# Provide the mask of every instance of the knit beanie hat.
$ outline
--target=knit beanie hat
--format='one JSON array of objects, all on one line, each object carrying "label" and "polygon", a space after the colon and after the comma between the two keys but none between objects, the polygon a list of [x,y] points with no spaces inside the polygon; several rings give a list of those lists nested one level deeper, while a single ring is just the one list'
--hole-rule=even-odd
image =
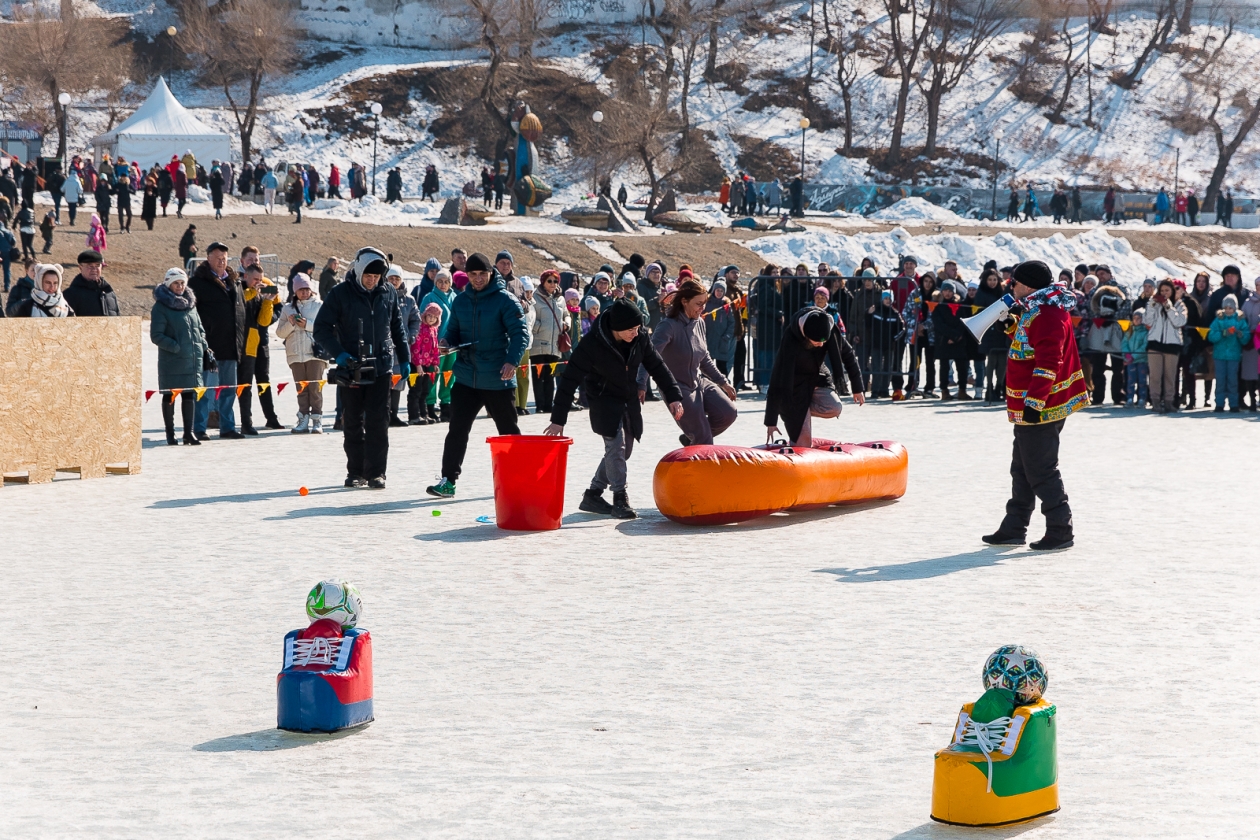
[{"label": "knit beanie hat", "polygon": [[487,272],[491,270],[492,266],[488,258],[483,254],[478,251],[469,256],[464,269],[466,273],[470,273],[478,271],[483,271]]},{"label": "knit beanie hat", "polygon": [[[306,289],[310,290],[312,288],[309,276],[303,272],[299,272],[294,275],[292,282],[292,286],[294,291],[302,289]],[[169,281],[170,272],[168,272],[168,279]]]},{"label": "knit beanie hat", "polygon": [[642,315],[636,306],[625,299],[621,298],[615,301],[607,313],[609,328],[613,331],[620,331],[642,326]]},{"label": "knit beanie hat", "polygon": [[1222,309],[1228,308],[1237,309],[1238,307],[1237,297],[1233,294],[1227,294],[1222,301]]},{"label": "knit beanie hat", "polygon": [[583,311],[588,311],[593,308],[597,309],[600,308],[600,303],[598,299],[592,296],[588,296],[583,300],[582,307]]},{"label": "knit beanie hat", "polygon": [[1032,260],[1019,263],[1012,269],[1011,276],[1015,281],[1035,290],[1043,289],[1052,284],[1054,277],[1049,268],[1043,261]]},{"label": "knit beanie hat", "polygon": [[833,319],[821,310],[813,309],[801,315],[798,321],[798,325],[804,337],[812,341],[823,342],[827,340],[831,332]]},{"label": "knit beanie hat", "polygon": [[510,262],[514,262],[511,253],[505,249],[500,251],[497,255],[495,260],[497,264],[497,262],[505,259]]},{"label": "knit beanie hat", "polygon": [[1221,272],[1222,277],[1233,275],[1241,279],[1242,274],[1240,268],[1236,265],[1231,264],[1226,266]]},{"label": "knit beanie hat", "polygon": [[163,285],[169,288],[173,283],[181,281],[187,283],[188,277],[185,271],[177,266],[167,271],[162,282]]},{"label": "knit beanie hat", "polygon": [[442,309],[437,303],[431,302],[423,309],[422,317],[431,314],[437,315],[437,322],[440,326],[442,319]]}]

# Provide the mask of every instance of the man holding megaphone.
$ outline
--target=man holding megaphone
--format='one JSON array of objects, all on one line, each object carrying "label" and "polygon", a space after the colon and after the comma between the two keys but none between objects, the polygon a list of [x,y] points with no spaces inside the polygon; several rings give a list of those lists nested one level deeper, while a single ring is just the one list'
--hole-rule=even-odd
[{"label": "man holding megaphone", "polygon": [[1008,356],[1006,397],[1009,420],[1015,425],[1011,468],[1012,492],[1003,521],[997,531],[982,538],[991,545],[1023,545],[1038,497],[1047,521],[1046,536],[1030,545],[1035,550],[1064,549],[1074,544],[1072,515],[1058,466],[1059,436],[1067,416],[1088,404],[1089,399],[1080,364],[1070,314],[1077,301],[1067,286],[1056,283],[1048,265],[1037,260],[1018,264],[1011,273],[1015,283],[1013,295],[1001,299],[967,325],[981,334],[987,326],[982,319],[1001,308],[1008,308],[1007,329],[1012,339]]}]

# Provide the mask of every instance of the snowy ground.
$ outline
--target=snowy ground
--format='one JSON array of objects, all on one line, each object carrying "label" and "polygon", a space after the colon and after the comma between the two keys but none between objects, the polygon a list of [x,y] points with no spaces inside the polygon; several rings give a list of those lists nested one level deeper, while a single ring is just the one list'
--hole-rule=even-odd
[{"label": "snowy ground", "polygon": [[[0,692],[0,807],[7,837],[302,837],[331,816],[361,837],[487,837],[1166,838],[1255,836],[1260,724],[1238,704],[1259,664],[1255,552],[1239,497],[1255,476],[1256,421],[1201,413],[1165,418],[1094,409],[1068,421],[1062,464],[1076,514],[1078,547],[1056,555],[984,548],[977,538],[997,523],[1006,497],[1009,431],[1001,411],[924,404],[853,407],[817,431],[851,440],[897,438],[911,450],[911,489],[902,501],[700,529],[671,525],[651,508],[650,473],[677,433],[659,405],[649,406],[646,437],[631,463],[631,490],[644,518],[623,524],[570,512],[560,532],[509,535],[477,520],[493,513],[485,421],[477,423],[458,500],[438,504],[423,495],[438,466],[444,426],[395,430],[387,492],[343,491],[340,439],[288,435],[175,450],[162,444],[157,400],[145,405],[145,470],[140,476],[0,489],[7,575],[16,596],[6,634],[13,652]],[[1047,697],[1059,705],[1062,812],[1026,827],[970,832],[929,822],[932,752],[946,743],[959,706],[980,694],[980,666],[991,649],[1011,641],[1038,648],[1052,673]],[[282,634],[303,623],[303,595],[316,580],[338,574],[360,583],[375,644],[376,722],[339,737],[295,736],[273,730]],[[599,453],[583,414],[573,415],[567,509],[572,512]],[[726,442],[758,442],[762,403],[748,399]],[[278,399],[286,423],[294,410],[291,390]],[[521,425],[536,432],[546,421],[531,415]]]}]

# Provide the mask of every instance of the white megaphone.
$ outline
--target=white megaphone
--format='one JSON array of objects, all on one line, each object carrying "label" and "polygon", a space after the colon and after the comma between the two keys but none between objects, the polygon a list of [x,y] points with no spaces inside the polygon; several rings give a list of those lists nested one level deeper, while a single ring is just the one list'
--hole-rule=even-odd
[{"label": "white megaphone", "polygon": [[1006,318],[1010,309],[1016,302],[1014,297],[1010,294],[1006,294],[973,317],[963,319],[963,323],[979,342],[992,325]]}]

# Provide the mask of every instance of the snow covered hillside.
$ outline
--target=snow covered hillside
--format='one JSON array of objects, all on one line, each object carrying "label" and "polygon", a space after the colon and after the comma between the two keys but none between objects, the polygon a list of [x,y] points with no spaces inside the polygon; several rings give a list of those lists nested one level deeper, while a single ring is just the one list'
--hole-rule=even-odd
[{"label": "snow covered hillside", "polygon": [[[1110,81],[1132,69],[1157,23],[1149,13],[1126,13],[1110,19],[1116,33],[1091,32],[1084,18],[1049,26],[1044,40],[1033,44],[1036,21],[1015,21],[984,50],[957,88],[943,98],[939,137],[941,160],[913,160],[925,141],[924,98],[916,87],[910,93],[904,142],[910,162],[888,173],[873,165],[887,149],[898,80],[889,67],[886,12],[876,0],[831,5],[825,27],[821,1],[815,3],[812,104],[803,107],[812,120],[804,135],[806,178],[823,183],[917,182],[982,187],[990,182],[995,127],[1002,127],[1002,182],[1116,184],[1129,190],[1192,185],[1201,193],[1217,157],[1202,81],[1202,66],[1223,46],[1210,71],[1226,78],[1219,118],[1227,142],[1247,113],[1255,74],[1250,59],[1260,53],[1260,35],[1240,22],[1227,39],[1223,21],[1196,20],[1187,35],[1172,30],[1166,45],[1152,52],[1131,90]],[[705,43],[695,54],[687,110],[722,167],[790,178],[800,167],[803,80],[810,65],[810,3],[778,3],[755,19],[732,18],[720,33],[717,81],[704,80]],[[347,43],[306,42],[306,53],[320,57],[270,85],[257,141],[270,159],[371,162],[371,126],[355,120],[366,114],[367,102],[345,94],[349,84],[419,67],[442,68],[485,59],[479,50],[448,51],[357,45],[354,27],[319,32]],[[406,192],[416,192],[425,163],[438,163],[445,192],[476,176],[483,161],[465,143],[445,147],[431,131],[443,108],[415,87],[386,109],[380,125],[379,170],[402,166]],[[653,43],[652,28],[609,22],[592,28],[569,28],[534,45],[534,57],[578,81],[593,83],[607,97],[613,90],[606,73],[610,44]],[[853,157],[835,154],[844,141],[843,106],[835,56],[818,44],[839,44],[842,24],[855,34],[855,77],[852,85]],[[174,90],[186,104],[205,106],[198,116],[235,134],[234,123],[219,91],[195,89],[188,74],[176,74]],[[590,180],[590,164],[574,159],[562,141],[547,149],[547,177],[560,188]],[[1242,142],[1224,183],[1239,192],[1260,191],[1255,165],[1260,156],[1260,135]],[[168,6],[135,0],[99,0],[103,12],[130,14],[140,30],[152,30],[172,17]],[[104,125],[104,111],[74,111],[74,133],[79,145]],[[1047,119],[1062,91],[1065,66],[1074,69],[1073,89],[1058,120]],[[350,112],[334,124],[323,124],[310,113],[330,107]],[[612,180],[642,186],[643,173],[626,166]],[[672,101],[680,106],[679,67],[672,85]],[[1069,40],[1074,63],[1063,64]],[[1176,142],[1183,143],[1177,168]]]}]

